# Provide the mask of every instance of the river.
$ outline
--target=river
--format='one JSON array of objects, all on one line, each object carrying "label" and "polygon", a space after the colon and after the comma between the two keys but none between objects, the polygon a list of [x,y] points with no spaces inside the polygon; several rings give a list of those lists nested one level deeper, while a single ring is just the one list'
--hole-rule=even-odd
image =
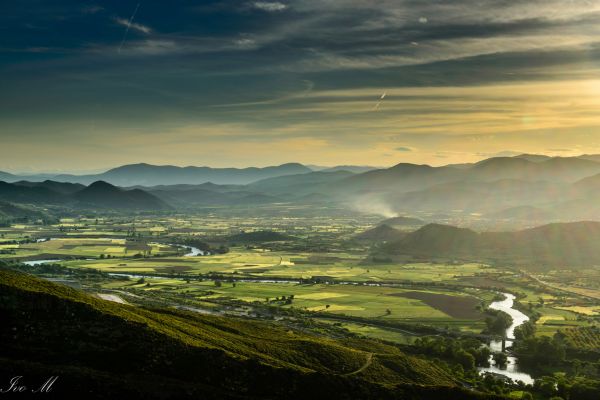
[{"label": "river", "polygon": [[174,244],[170,244],[170,246],[172,246],[182,248],[187,250],[188,252],[183,255],[185,257],[190,257],[202,255],[210,255],[210,253],[204,251],[199,249],[199,248],[187,245]]},{"label": "river", "polygon": [[39,260],[23,261],[22,263],[29,266],[35,266],[48,263],[56,263],[62,261],[59,259],[48,259],[44,260]]},{"label": "river", "polygon": [[[505,334],[506,340],[506,348],[511,347],[515,338],[514,333],[514,329],[530,319],[521,312],[513,308],[515,296],[508,293],[503,293],[505,299],[500,301],[496,301],[490,304],[489,308],[505,312],[511,316],[513,322],[509,328],[508,327]],[[502,367],[495,365],[494,361],[490,357],[490,366],[479,368],[480,373],[489,372],[505,376],[517,381],[521,381],[526,384],[533,384],[534,380],[530,375],[518,369],[517,358],[513,356],[508,356],[507,365]],[[490,343],[490,349],[495,352],[502,351],[502,341],[495,340]]]}]

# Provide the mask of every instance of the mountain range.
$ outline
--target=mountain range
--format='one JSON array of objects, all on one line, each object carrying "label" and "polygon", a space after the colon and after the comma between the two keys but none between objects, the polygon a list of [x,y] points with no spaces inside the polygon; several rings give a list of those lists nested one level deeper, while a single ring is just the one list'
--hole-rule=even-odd
[{"label": "mountain range", "polygon": [[221,184],[245,184],[267,178],[288,175],[312,172],[310,168],[297,163],[291,163],[261,168],[218,168],[189,166],[181,167],[168,165],[162,166],[141,163],[121,166],[99,174],[83,175],[62,174],[58,175],[43,174],[23,177],[0,172],[0,180],[8,181],[25,180],[31,181],[44,180],[50,180],[58,182],[67,182],[88,185],[97,181],[104,181],[117,186],[149,186],[183,184],[199,184],[210,182]]},{"label": "mountain range", "polygon": [[[0,200],[16,203],[72,204],[127,209],[166,209],[170,207],[181,209],[218,205],[265,205],[277,203],[292,203],[342,206],[363,212],[387,215],[401,214],[415,216],[431,221],[439,220],[431,215],[462,215],[473,220],[472,214],[493,221],[527,221],[535,223],[600,219],[600,155],[585,155],[577,157],[552,157],[541,155],[524,154],[513,157],[494,157],[476,163],[435,167],[424,165],[401,163],[386,169],[346,166],[327,168],[315,171],[304,165],[292,163],[274,167],[237,169],[225,168],[157,166],[142,164],[122,166],[97,175],[62,175],[40,182],[30,179],[26,181],[15,175],[2,173],[0,176],[11,183],[0,183]],[[92,195],[80,192],[88,185],[99,181],[122,188],[120,192],[106,186]],[[106,196],[96,196],[110,189],[113,193]]]}]

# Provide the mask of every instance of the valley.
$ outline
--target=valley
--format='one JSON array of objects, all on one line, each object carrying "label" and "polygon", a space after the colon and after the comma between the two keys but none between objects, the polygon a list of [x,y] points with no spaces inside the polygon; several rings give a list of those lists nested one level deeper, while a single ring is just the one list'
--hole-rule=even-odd
[{"label": "valley", "polygon": [[[365,241],[360,235],[380,223],[381,217],[338,210],[334,218],[290,206],[285,213],[282,207],[270,217],[238,217],[239,209],[198,211],[194,214],[153,215],[146,212],[135,216],[101,215],[62,219],[51,225],[23,223],[0,228],[0,261],[10,267],[82,290],[97,298],[118,304],[175,309],[194,314],[261,321],[313,335],[335,338],[363,338],[392,344],[413,352],[424,338],[444,337],[448,340],[475,340],[483,345],[500,340],[508,326],[494,327],[496,316],[487,310],[506,292],[516,297],[515,306],[533,320],[536,338],[552,338],[558,335],[573,336],[577,332],[598,332],[600,308],[594,281],[583,278],[599,272],[594,267],[565,269],[522,267],[501,263],[467,262],[437,255],[429,260],[382,255],[381,249],[388,245],[378,239]],[[537,379],[549,371],[525,365],[521,368]],[[462,379],[475,385],[484,376],[466,373]],[[472,365],[501,374],[502,369],[490,369],[483,358]],[[506,386],[506,393],[532,381],[527,380],[512,388]],[[508,357],[514,372],[515,357]],[[492,345],[492,351],[500,351],[497,345]]]}]

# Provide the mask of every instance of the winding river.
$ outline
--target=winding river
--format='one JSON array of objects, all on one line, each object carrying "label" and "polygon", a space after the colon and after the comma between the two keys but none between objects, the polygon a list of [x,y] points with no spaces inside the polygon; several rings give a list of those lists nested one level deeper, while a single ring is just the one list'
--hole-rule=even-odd
[{"label": "winding river", "polygon": [[[515,338],[514,333],[514,329],[530,319],[521,312],[513,308],[515,296],[508,293],[503,293],[506,299],[491,303],[489,308],[505,312],[511,316],[513,322],[509,328],[508,327],[505,334],[506,340],[506,348],[511,347]],[[505,376],[515,381],[521,381],[526,384],[533,384],[534,380],[529,374],[519,371],[516,357],[508,355],[507,365],[502,367],[495,365],[494,361],[490,357],[490,366],[478,368],[481,373],[488,372]],[[502,341],[496,340],[490,343],[490,349],[495,352],[502,351]]]}]

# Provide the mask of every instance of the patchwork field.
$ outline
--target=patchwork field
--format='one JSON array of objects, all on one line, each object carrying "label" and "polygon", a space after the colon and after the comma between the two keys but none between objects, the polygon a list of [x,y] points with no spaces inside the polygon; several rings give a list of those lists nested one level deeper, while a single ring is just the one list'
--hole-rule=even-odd
[{"label": "patchwork field", "polygon": [[[20,261],[56,259],[67,268],[131,275],[129,279],[110,279],[88,284],[96,290],[103,289],[105,298],[132,300],[132,296],[171,303],[184,302],[196,310],[221,310],[234,302],[256,308],[295,310],[324,321],[322,315],[356,318],[369,322],[365,324],[350,320],[329,321],[356,333],[404,343],[413,339],[412,333],[383,326],[380,322],[408,323],[475,333],[481,332],[485,327],[483,310],[501,290],[516,293],[521,304],[538,314],[537,335],[551,336],[558,331],[595,324],[582,318],[595,318],[600,306],[545,287],[541,281],[553,282],[560,279],[582,290],[595,290],[575,273],[566,276],[548,272],[542,277],[530,277],[514,270],[477,263],[413,263],[369,260],[369,246],[351,241],[352,237],[372,225],[373,220],[346,217],[326,218],[316,215],[302,218],[285,215],[282,208],[282,215],[268,218],[230,215],[221,217],[215,212],[191,216],[112,218],[107,217],[62,219],[58,225],[14,225],[9,228],[0,228],[0,258]],[[296,238],[294,243],[254,243],[244,244],[223,242],[227,235],[261,230],[281,232]],[[227,253],[188,257],[186,250],[172,244],[183,240],[197,240],[228,245]]]}]

